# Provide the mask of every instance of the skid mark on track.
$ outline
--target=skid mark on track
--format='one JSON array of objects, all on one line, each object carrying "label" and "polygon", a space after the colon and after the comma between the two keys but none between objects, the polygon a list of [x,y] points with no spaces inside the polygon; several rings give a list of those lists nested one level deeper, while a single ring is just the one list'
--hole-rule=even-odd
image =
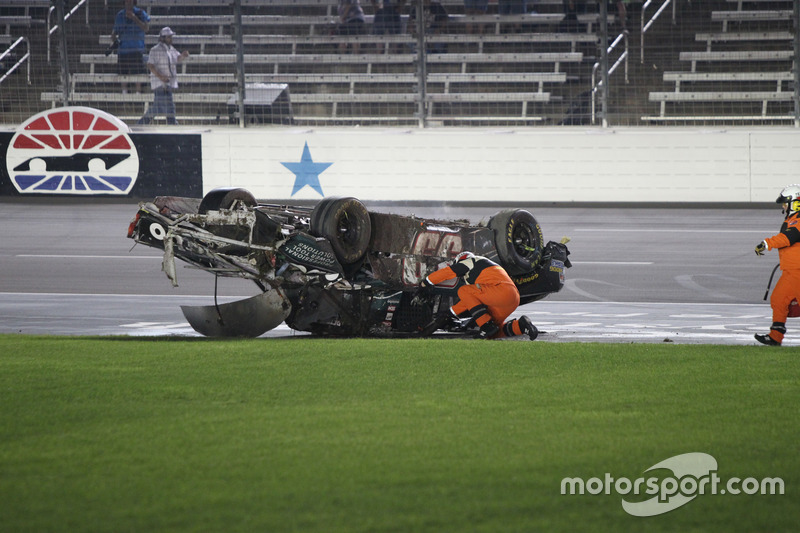
[{"label": "skid mark on track", "polygon": [[592,284],[626,290],[626,291],[631,289],[622,285],[615,284],[605,281],[579,278],[577,279],[568,279],[565,281],[563,290],[569,291],[579,296],[593,301],[602,302],[607,302],[609,300],[582,288],[578,286],[579,283],[584,284]]},{"label": "skid mark on track", "polygon": [[702,294],[711,299],[735,300],[735,297],[720,291],[707,288],[698,283],[695,279],[701,277],[711,278],[731,283],[737,285],[741,283],[741,280],[724,276],[704,275],[697,276],[691,275],[681,275],[675,277],[676,282],[683,287],[697,294]]}]

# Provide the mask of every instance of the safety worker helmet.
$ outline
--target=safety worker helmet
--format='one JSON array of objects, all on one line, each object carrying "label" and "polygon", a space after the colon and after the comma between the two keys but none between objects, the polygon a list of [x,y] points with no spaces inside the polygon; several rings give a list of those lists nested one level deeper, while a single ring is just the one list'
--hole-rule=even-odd
[{"label": "safety worker helmet", "polygon": [[454,264],[463,261],[467,259],[474,258],[475,256],[472,252],[466,251],[462,251],[454,258],[453,263]]},{"label": "safety worker helmet", "polygon": [[784,213],[788,215],[798,211],[800,211],[800,184],[793,184],[784,187],[776,200],[776,203],[782,204]]}]

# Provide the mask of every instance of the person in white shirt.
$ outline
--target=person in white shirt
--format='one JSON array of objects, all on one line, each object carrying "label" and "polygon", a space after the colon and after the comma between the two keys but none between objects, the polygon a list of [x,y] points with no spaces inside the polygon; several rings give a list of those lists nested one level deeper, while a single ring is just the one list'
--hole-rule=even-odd
[{"label": "person in white shirt", "polygon": [[150,124],[156,115],[166,115],[167,124],[177,124],[175,107],[172,94],[178,87],[177,76],[177,65],[189,56],[189,51],[180,52],[172,46],[172,39],[175,34],[169,27],[163,27],[159,35],[159,42],[150,51],[147,66],[150,71],[151,88],[154,94],[154,102],[138,122],[138,124]]}]

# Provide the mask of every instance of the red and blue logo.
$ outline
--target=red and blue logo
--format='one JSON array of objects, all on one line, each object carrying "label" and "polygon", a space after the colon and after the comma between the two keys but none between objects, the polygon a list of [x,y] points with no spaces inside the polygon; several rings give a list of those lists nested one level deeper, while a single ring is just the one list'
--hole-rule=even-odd
[{"label": "red and blue logo", "polygon": [[139,160],[138,153],[128,134],[130,130],[126,124],[112,115],[96,109],[85,107],[64,107],[46,111],[33,116],[20,126],[9,144],[6,156],[7,171],[13,185],[20,193],[84,195],[124,195],[130,192],[136,181],[139,171]]}]

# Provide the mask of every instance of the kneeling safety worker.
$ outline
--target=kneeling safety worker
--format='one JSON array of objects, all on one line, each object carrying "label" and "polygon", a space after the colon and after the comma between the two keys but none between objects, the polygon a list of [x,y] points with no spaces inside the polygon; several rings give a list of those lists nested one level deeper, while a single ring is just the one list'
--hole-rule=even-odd
[{"label": "kneeling safety worker", "polygon": [[460,252],[451,264],[432,273],[421,282],[421,290],[426,290],[440,283],[456,277],[463,278],[466,283],[458,289],[458,300],[450,309],[440,313],[431,325],[425,328],[424,333],[430,333],[461,316],[471,316],[475,323],[480,329],[479,337],[489,339],[527,334],[532,341],[538,336],[538,330],[526,316],[506,322],[505,319],[519,306],[520,296],[517,287],[503,268],[487,258],[475,255],[471,252]]},{"label": "kneeling safety worker", "polygon": [[762,256],[766,250],[779,249],[779,263],[782,273],[773,290],[770,300],[773,316],[773,322],[768,334],[756,334],[755,339],[760,343],[771,346],[780,346],[786,332],[786,320],[789,315],[789,309],[793,300],[800,300],[800,185],[795,184],[784,187],[775,203],[781,204],[786,216],[779,233],[762,241],[755,246],[756,255]]}]

